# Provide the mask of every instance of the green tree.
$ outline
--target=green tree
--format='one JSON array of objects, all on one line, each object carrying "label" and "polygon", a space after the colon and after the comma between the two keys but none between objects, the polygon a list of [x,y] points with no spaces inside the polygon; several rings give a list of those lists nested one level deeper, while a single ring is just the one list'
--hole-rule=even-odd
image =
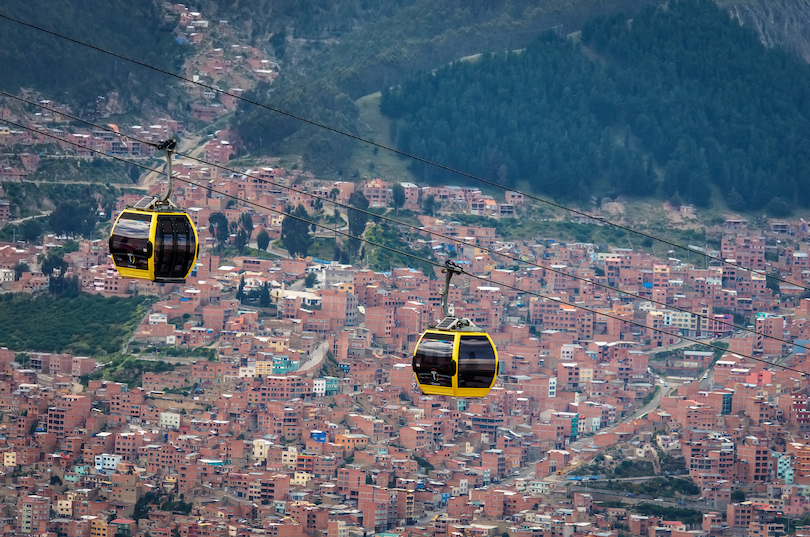
[{"label": "green tree", "polygon": [[58,275],[52,275],[49,279],[49,293],[53,295],[64,297],[72,297],[76,296],[81,292],[80,287],[80,282],[77,276],[67,277],[62,272]]},{"label": "green tree", "polygon": [[312,288],[317,282],[317,276],[315,272],[309,272],[306,277],[304,281],[304,286],[307,288]]},{"label": "green tree", "polygon": [[247,236],[247,241],[248,243],[252,235],[252,231],[254,230],[254,225],[252,217],[249,213],[245,212],[241,214],[240,219],[241,228],[246,232]]},{"label": "green tree", "polygon": [[282,222],[281,237],[282,243],[292,257],[306,257],[312,241],[309,231],[308,214],[301,203],[295,210],[287,209],[288,216],[286,216]]},{"label": "green tree", "polygon": [[41,263],[41,270],[43,274],[49,276],[56,270],[61,274],[64,274],[69,265],[63,258],[53,254],[49,254]]},{"label": "green tree", "polygon": [[235,241],[235,245],[239,254],[242,254],[249,241],[249,236],[245,229],[240,228],[236,234]]},{"label": "green tree", "polygon": [[42,226],[37,219],[31,219],[22,223],[20,227],[21,236],[26,242],[31,243],[36,242],[42,234],[43,230]]},{"label": "green tree", "polygon": [[348,242],[348,247],[351,252],[355,253],[358,251],[360,244],[359,238],[363,235],[368,218],[368,214],[360,211],[366,211],[369,206],[369,200],[359,191],[354,191],[349,199],[349,205],[355,209],[350,208],[347,213],[349,232],[352,236]]},{"label": "green tree", "polygon": [[235,296],[237,300],[242,301],[245,299],[245,281],[244,276],[242,276],[239,283],[237,292]]},{"label": "green tree", "polygon": [[91,235],[98,220],[98,216],[92,203],[81,203],[77,201],[65,201],[58,204],[49,217],[49,223],[54,232],[59,235],[70,236],[81,235],[87,237]]},{"label": "green tree", "polygon": [[766,211],[771,215],[778,218],[789,216],[792,212],[791,203],[783,197],[777,196],[770,201],[766,207]]},{"label": "green tree", "polygon": [[266,251],[270,243],[270,239],[269,235],[266,230],[263,228],[257,235],[257,246],[259,250]]},{"label": "green tree", "polygon": [[766,278],[766,287],[772,290],[774,296],[780,296],[779,278],[782,278],[778,272],[771,272]]},{"label": "green tree", "polygon": [[423,210],[427,215],[434,216],[436,206],[435,195],[428,195],[423,202]]},{"label": "green tree", "polygon": [[259,307],[269,307],[271,304],[271,298],[269,284],[266,282],[264,282],[259,291]]},{"label": "green tree", "polygon": [[400,208],[404,205],[406,198],[405,190],[401,183],[395,183],[392,188],[392,193],[393,201],[397,216]]},{"label": "green tree", "polygon": [[220,247],[223,247],[227,241],[230,235],[229,222],[226,216],[220,212],[214,212],[209,217],[209,231],[218,243]]},{"label": "green tree", "polygon": [[15,281],[19,281],[21,279],[23,272],[29,272],[30,268],[28,264],[24,262],[20,261],[14,267],[15,277]]}]

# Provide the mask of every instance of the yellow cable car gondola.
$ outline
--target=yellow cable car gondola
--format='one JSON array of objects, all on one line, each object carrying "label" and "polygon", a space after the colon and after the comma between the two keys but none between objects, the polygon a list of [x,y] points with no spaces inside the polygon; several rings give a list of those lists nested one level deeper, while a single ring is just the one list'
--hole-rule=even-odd
[{"label": "yellow cable car gondola", "polygon": [[446,277],[442,301],[443,312],[445,317],[439,324],[423,333],[418,342],[413,357],[413,370],[421,391],[428,395],[443,395],[455,397],[485,397],[494,385],[497,378],[499,365],[496,347],[488,334],[474,325],[468,319],[458,318],[448,313],[448,296],[449,286],[452,275],[461,272],[456,264],[446,261]]},{"label": "yellow cable car gondola", "polygon": [[175,205],[170,199],[173,188],[173,176],[171,168],[172,153],[177,144],[173,139],[159,143],[158,147],[167,153],[168,191],[165,197],[145,197],[133,206],[123,210],[113,226],[109,240],[109,250],[116,268],[122,277],[144,279],[162,283],[182,283],[194,267],[199,249],[198,237],[194,224],[189,215]]}]

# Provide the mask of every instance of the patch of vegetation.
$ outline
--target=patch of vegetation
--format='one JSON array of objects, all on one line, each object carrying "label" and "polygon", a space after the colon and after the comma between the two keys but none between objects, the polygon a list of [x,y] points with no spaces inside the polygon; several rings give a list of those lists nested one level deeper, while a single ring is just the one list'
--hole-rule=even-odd
[{"label": "patch of vegetation", "polygon": [[81,378],[83,384],[87,384],[89,380],[99,380],[103,379],[109,381],[127,384],[131,388],[142,386],[142,379],[143,373],[161,373],[174,370],[176,365],[160,361],[147,361],[139,360],[130,355],[119,355],[113,357],[103,368]]},{"label": "patch of vegetation", "polygon": [[[101,201],[102,206],[107,207],[117,199],[122,193],[140,192],[134,189],[120,188],[99,183],[91,185],[72,183],[44,183],[40,184],[28,183],[3,182],[2,185],[6,196],[12,205],[18,208],[20,218],[40,214],[45,211],[50,210],[64,202],[73,201],[87,202],[92,199]],[[47,219],[42,219],[40,223],[47,224]]]},{"label": "patch of vegetation", "polygon": [[605,500],[598,502],[599,506],[603,508],[625,508],[628,506],[625,503],[617,500]]},{"label": "patch of vegetation", "polygon": [[169,347],[162,347],[158,348],[158,356],[165,357],[177,357],[200,358],[210,360],[217,357],[217,349],[204,347],[186,348],[173,346]]},{"label": "patch of vegetation", "polygon": [[419,466],[423,468],[428,472],[434,470],[434,466],[426,460],[423,458],[417,455],[413,454],[412,456]]},{"label": "patch of vegetation", "polygon": [[308,251],[309,255],[315,258],[326,260],[332,260],[334,252],[335,238],[316,237]]},{"label": "patch of vegetation", "polygon": [[599,475],[603,471],[598,464],[593,463],[588,465],[582,465],[568,473],[568,475],[575,476],[580,476]]},{"label": "patch of vegetation", "polygon": [[136,501],[133,515],[133,519],[137,522],[139,520],[143,518],[147,518],[149,514],[149,505],[156,497],[156,492],[148,492]]},{"label": "patch of vegetation", "polygon": [[[246,257],[250,257],[264,259],[280,259],[280,256],[272,253],[246,246],[243,251],[242,255]],[[232,252],[235,254],[235,250]],[[284,246],[279,246],[282,248]]]},{"label": "patch of vegetation", "polygon": [[432,279],[436,278],[433,265],[421,259],[435,259],[431,250],[426,246],[416,251],[403,239],[409,236],[401,233],[388,223],[379,223],[370,228],[365,235],[369,241],[394,249],[413,254],[413,257],[384,248],[376,247],[370,244],[366,244],[369,269],[380,271],[388,271],[398,267],[411,267],[421,269],[424,274]]},{"label": "patch of vegetation", "polygon": [[655,354],[651,357],[651,361],[658,362],[663,362],[663,364],[659,363],[657,367],[653,365],[652,368],[659,371],[663,366],[668,367],[676,361],[683,359],[685,351],[713,352],[713,356],[708,368],[713,367],[714,363],[724,355],[729,346],[728,342],[718,342],[712,343],[713,347],[697,344],[672,350],[662,351]]},{"label": "patch of vegetation", "polygon": [[649,461],[635,460],[624,460],[621,463],[614,467],[608,475],[608,478],[618,478],[639,477],[656,475],[654,470],[653,463]]},{"label": "patch of vegetation", "polygon": [[669,454],[664,455],[659,457],[662,473],[686,473],[686,467],[685,458],[682,456],[673,456]]},{"label": "patch of vegetation", "polygon": [[181,395],[186,397],[190,395],[192,391],[192,387],[184,387],[166,388],[162,391],[167,394],[172,394]]},{"label": "patch of vegetation", "polygon": [[63,245],[59,247],[49,251],[49,256],[62,257],[66,254],[75,252],[79,250],[79,243],[74,240],[67,240]]},{"label": "patch of vegetation", "polygon": [[799,519],[791,519],[784,517],[778,517],[774,519],[774,524],[781,524],[784,526],[786,535],[790,535],[795,533],[797,528],[805,526],[810,525],[810,516],[804,516]]},{"label": "patch of vegetation", "polygon": [[638,495],[651,495],[655,497],[666,497],[671,498],[677,496],[695,496],[700,494],[700,490],[689,478],[658,477],[642,482],[618,481],[611,480],[607,481],[601,480],[590,483],[589,486],[608,489],[619,492],[632,493]]},{"label": "patch of vegetation", "polygon": [[[638,248],[640,244],[636,235],[615,227],[576,223],[566,220],[558,220],[551,216],[541,208],[533,208],[526,215],[515,218],[496,219],[482,216],[454,214],[450,218],[469,225],[492,227],[506,240],[525,239],[531,237],[539,239],[553,239],[557,241],[572,241],[624,247],[633,246]],[[656,236],[681,244],[705,241],[705,231],[678,230],[670,226],[655,232]],[[643,229],[643,225],[635,225],[634,228]],[[652,244],[646,249],[652,249]]]},{"label": "patch of vegetation", "polygon": [[168,320],[166,324],[172,324],[176,327],[175,328],[179,330],[182,329],[186,321],[183,316],[179,316]]},{"label": "patch of vegetation", "polygon": [[659,517],[665,520],[677,520],[686,524],[701,524],[703,517],[703,513],[694,509],[670,507],[648,503],[637,504],[635,510],[641,514],[647,516],[652,516]]},{"label": "patch of vegetation", "polygon": [[97,295],[81,294],[74,296],[53,297],[48,295],[7,294],[0,296],[0,345],[11,349],[47,352],[68,352],[75,355],[96,356],[119,352],[140,323],[153,300],[149,297],[117,298],[105,298]]},{"label": "patch of vegetation", "polygon": [[656,385],[653,390],[644,397],[642,404],[642,406],[649,404],[655,397],[660,390],[660,386]]},{"label": "patch of vegetation", "polygon": [[171,512],[176,513],[180,513],[184,515],[189,515],[192,509],[193,505],[189,501],[189,503],[178,500],[173,502],[168,502],[162,506],[162,510]]}]

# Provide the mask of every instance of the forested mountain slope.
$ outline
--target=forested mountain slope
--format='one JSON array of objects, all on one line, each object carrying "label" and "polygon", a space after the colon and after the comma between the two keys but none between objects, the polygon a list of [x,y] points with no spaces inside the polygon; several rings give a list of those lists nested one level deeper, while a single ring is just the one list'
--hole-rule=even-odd
[{"label": "forested mountain slope", "polygon": [[[720,188],[732,208],[753,210],[769,206],[775,212],[785,212],[794,200],[803,205],[810,204],[807,171],[810,167],[810,143],[804,132],[810,118],[810,67],[798,58],[779,49],[765,49],[754,32],[740,25],[710,0],[678,0],[664,8],[645,8],[629,22],[623,14],[596,18],[583,25],[581,44],[548,33],[521,52],[487,56],[476,62],[458,62],[432,73],[427,72],[383,93],[382,111],[395,119],[398,148],[481,176],[509,187],[526,180],[538,191],[584,201],[595,195],[645,196],[655,194],[700,205],[708,205],[711,184]],[[448,174],[420,165],[419,171],[426,179],[447,180]]]}]

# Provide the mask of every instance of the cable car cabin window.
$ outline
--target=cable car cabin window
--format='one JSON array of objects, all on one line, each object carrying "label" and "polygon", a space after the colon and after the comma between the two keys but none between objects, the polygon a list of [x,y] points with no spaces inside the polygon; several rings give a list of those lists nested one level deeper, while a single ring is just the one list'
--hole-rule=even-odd
[{"label": "cable car cabin window", "polygon": [[460,340],[458,356],[458,388],[489,388],[496,374],[496,356],[491,341],[485,336],[468,336],[462,335]]},{"label": "cable car cabin window", "polygon": [[116,266],[144,270],[148,270],[148,264],[151,253],[151,246],[149,242],[152,214],[137,214],[124,212],[120,217],[114,229],[114,233],[110,239],[110,251]]},{"label": "cable car cabin window", "polygon": [[156,262],[155,278],[183,278],[188,272],[195,253],[195,243],[192,231],[185,216],[166,216],[158,215],[157,231],[155,236]]},{"label": "cable car cabin window", "polygon": [[434,386],[453,387],[453,376],[457,370],[453,360],[454,340],[454,334],[428,334],[423,336],[417,348],[413,361],[413,368],[420,384]]}]

